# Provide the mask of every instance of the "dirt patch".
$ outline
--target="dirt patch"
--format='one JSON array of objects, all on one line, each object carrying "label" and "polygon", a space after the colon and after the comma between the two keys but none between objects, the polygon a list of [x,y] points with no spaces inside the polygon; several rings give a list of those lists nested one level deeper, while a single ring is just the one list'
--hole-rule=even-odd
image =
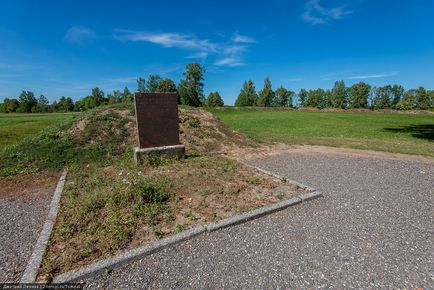
[{"label": "dirt patch", "polygon": [[4,178],[0,178],[0,198],[21,197],[34,197],[44,195],[48,192],[51,194],[54,190],[60,176],[59,172],[44,171],[40,172],[31,174],[20,174],[12,177]]}]

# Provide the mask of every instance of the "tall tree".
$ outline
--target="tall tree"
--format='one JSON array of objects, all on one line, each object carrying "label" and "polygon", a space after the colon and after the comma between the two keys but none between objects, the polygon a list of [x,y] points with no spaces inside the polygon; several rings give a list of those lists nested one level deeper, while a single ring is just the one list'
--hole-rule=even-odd
[{"label": "tall tree", "polygon": [[261,106],[267,107],[271,106],[275,96],[274,90],[273,92],[272,88],[271,79],[270,81],[269,77],[266,77],[264,81],[264,85],[263,89],[259,92],[258,105]]},{"label": "tall tree", "polygon": [[223,100],[218,92],[216,91],[217,92],[212,92],[208,95],[207,100],[207,102],[206,102],[209,107],[222,107],[224,104]]},{"label": "tall tree", "polygon": [[177,92],[177,89],[175,84],[171,79],[167,78],[166,78],[162,80],[158,84],[156,92]]},{"label": "tall tree", "polygon": [[161,78],[159,75],[155,74],[150,74],[146,83],[146,91],[151,93],[156,92],[159,84],[161,80]]},{"label": "tall tree", "polygon": [[257,102],[258,97],[255,88],[254,84],[252,80],[249,80],[244,82],[243,86],[235,102],[235,106],[255,106]]},{"label": "tall tree", "polygon": [[122,102],[129,103],[133,102],[134,101],[134,97],[132,93],[130,91],[127,86],[123,89],[122,96],[121,95]]},{"label": "tall tree", "polygon": [[424,87],[420,86],[416,91],[416,96],[415,105],[417,109],[426,110],[427,110],[433,107],[433,104],[431,103],[430,96]]},{"label": "tall tree", "polygon": [[181,103],[185,105],[196,107],[200,106],[204,103],[203,84],[205,69],[203,66],[198,63],[191,63],[186,65],[186,72],[183,73],[184,78],[180,82],[178,87],[178,91],[180,96]]},{"label": "tall tree", "polygon": [[325,92],[323,89],[319,88],[315,90],[309,90],[307,93],[308,98],[307,98],[306,102],[306,106],[309,107],[315,107],[321,109],[325,107]]},{"label": "tall tree", "polygon": [[376,94],[374,100],[374,108],[377,109],[384,109],[389,108],[391,107],[391,103],[392,87],[389,85],[381,87],[377,87]]},{"label": "tall tree", "polygon": [[32,112],[32,108],[36,106],[37,102],[36,98],[34,96],[33,92],[23,90],[19,96],[19,103],[20,103],[18,111],[24,113],[28,113]]},{"label": "tall tree", "polygon": [[141,93],[143,93],[147,92],[146,84],[146,80],[144,78],[140,77],[137,80],[137,87],[138,85],[137,91]]},{"label": "tall tree", "polygon": [[367,108],[368,106],[368,98],[370,94],[371,89],[370,85],[363,82],[358,82],[360,83],[353,84],[350,88],[351,109],[352,108]]},{"label": "tall tree", "polygon": [[348,97],[348,89],[347,89],[343,80],[339,81],[336,81],[332,90],[332,99],[333,99],[332,103],[334,107],[344,109],[347,107]]},{"label": "tall tree", "polygon": [[37,100],[37,103],[35,107],[34,107],[36,112],[42,112],[40,113],[48,112],[50,108],[48,99],[43,95],[40,95]]},{"label": "tall tree", "polygon": [[391,87],[392,100],[391,98],[391,106],[394,107],[402,100],[405,90],[403,86],[395,84]]},{"label": "tall tree", "polygon": [[306,89],[301,89],[298,95],[299,105],[299,107],[306,107],[306,103],[308,98],[308,93]]},{"label": "tall tree", "polygon": [[58,105],[57,105],[59,110],[63,112],[69,112],[74,110],[74,104],[73,100],[69,97],[66,97],[66,99],[63,95],[59,100]]},{"label": "tall tree", "polygon": [[292,91],[290,91],[285,88],[282,86],[280,86],[275,92],[275,98],[273,104],[273,106],[288,107],[292,107],[293,100],[293,96],[296,94]]}]

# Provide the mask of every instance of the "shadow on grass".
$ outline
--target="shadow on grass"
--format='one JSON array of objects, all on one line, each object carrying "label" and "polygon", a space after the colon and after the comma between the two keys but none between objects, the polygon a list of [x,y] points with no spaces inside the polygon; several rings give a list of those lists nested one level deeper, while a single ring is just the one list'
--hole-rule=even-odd
[{"label": "shadow on grass", "polygon": [[410,133],[413,137],[421,139],[429,140],[430,141],[434,141],[434,124],[421,124],[419,125],[413,125],[405,126],[398,128],[385,128],[384,130],[389,132],[400,133]]}]

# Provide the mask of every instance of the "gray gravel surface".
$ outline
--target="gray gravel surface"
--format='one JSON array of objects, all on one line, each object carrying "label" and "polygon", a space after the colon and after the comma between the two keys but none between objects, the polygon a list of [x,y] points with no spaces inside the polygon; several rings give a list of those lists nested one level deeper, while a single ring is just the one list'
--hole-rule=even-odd
[{"label": "gray gravel surface", "polygon": [[433,288],[433,202],[434,164],[404,161],[305,154],[284,154],[252,162],[256,165],[314,187],[323,193],[325,197],[292,207],[286,210],[240,225],[204,235],[174,246],[95,278],[89,278],[86,282],[88,288],[123,289],[197,288],[232,289],[296,289],[329,288],[334,289],[357,288],[369,289],[380,288]]},{"label": "gray gravel surface", "polygon": [[0,282],[19,282],[26,267],[34,246],[37,240],[48,212],[48,209],[52,192],[40,192],[36,188],[33,196],[31,192],[23,196],[13,197],[0,197]]}]

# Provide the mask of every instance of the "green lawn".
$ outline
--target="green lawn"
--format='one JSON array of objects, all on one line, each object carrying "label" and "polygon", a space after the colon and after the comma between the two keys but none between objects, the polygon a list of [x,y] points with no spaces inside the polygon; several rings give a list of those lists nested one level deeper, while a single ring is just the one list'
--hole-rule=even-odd
[{"label": "green lawn", "polygon": [[52,113],[48,114],[0,114],[0,150],[1,150],[10,145],[12,145],[23,139],[40,131],[46,127],[53,124],[64,120],[71,119],[73,115],[72,113]]},{"label": "green lawn", "polygon": [[434,156],[434,115],[420,115],[368,112],[370,113],[342,112],[304,112],[288,110],[235,109],[227,108],[213,111],[223,122],[244,133],[253,139],[263,143],[269,143],[280,142],[288,144],[298,144],[321,145],[337,147],[346,147],[360,149],[367,149],[383,151]]}]

